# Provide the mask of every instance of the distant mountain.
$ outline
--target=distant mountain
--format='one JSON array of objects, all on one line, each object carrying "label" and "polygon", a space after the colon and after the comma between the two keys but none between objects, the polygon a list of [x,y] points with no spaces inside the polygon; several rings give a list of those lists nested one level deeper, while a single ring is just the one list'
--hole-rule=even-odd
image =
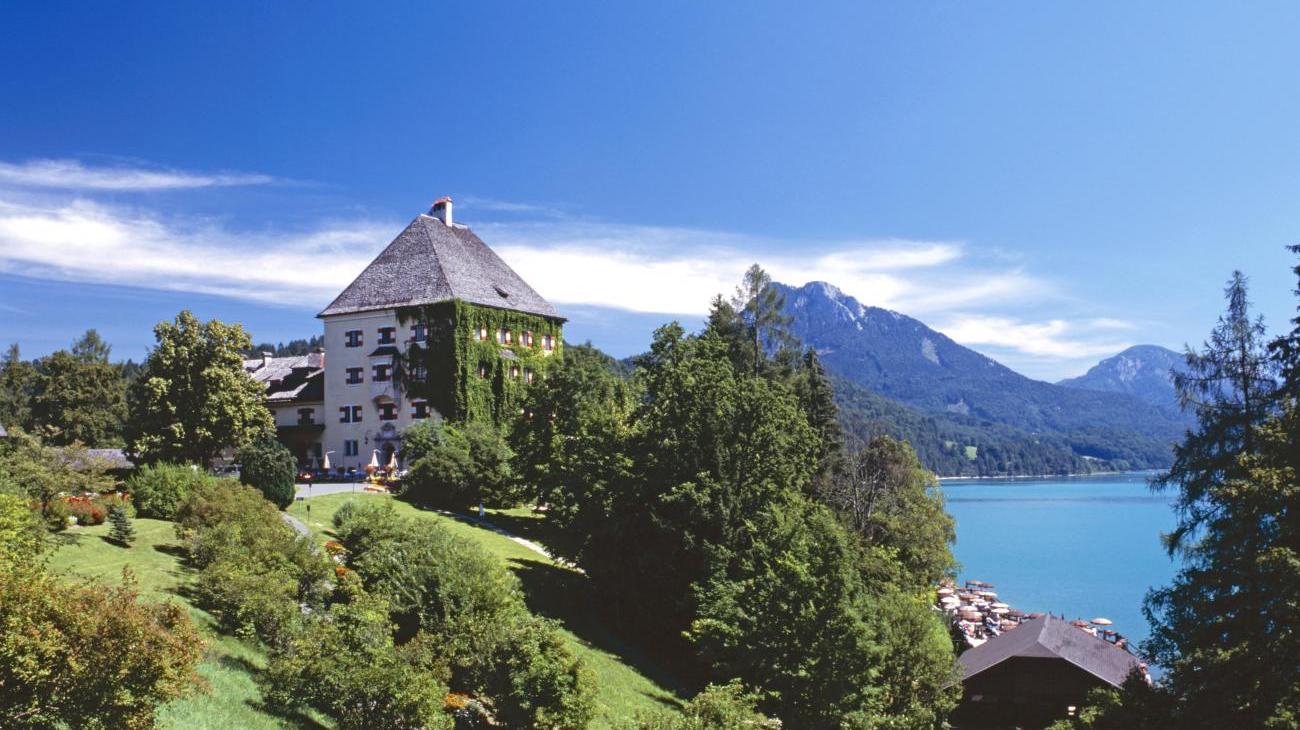
[{"label": "distant mountain", "polygon": [[1176,393],[1172,383],[1171,372],[1175,370],[1181,371],[1185,367],[1183,355],[1163,347],[1152,345],[1136,345],[1105,359],[1081,376],[1063,380],[1057,383],[1061,386],[1098,391],[1124,393],[1149,403],[1177,412],[1179,408]]},{"label": "distant mountain", "polygon": [[[785,312],[792,317],[794,334],[818,352],[828,371],[888,400],[897,401],[935,419],[935,429],[954,427],[966,434],[998,434],[997,441],[1017,450],[1034,444],[1064,451],[1055,462],[1079,464],[1081,459],[1113,468],[1160,468],[1171,463],[1171,444],[1181,435],[1186,423],[1180,416],[1126,394],[1068,388],[1027,378],[927,327],[923,322],[893,311],[865,306],[826,282],[813,282],[798,288],[777,284],[785,297]],[[1004,473],[1027,473],[1006,460]]]}]

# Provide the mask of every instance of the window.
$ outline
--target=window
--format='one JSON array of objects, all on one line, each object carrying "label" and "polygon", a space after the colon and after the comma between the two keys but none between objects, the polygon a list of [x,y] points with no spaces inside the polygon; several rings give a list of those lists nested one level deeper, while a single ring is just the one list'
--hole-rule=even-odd
[{"label": "window", "polygon": [[505,345],[510,343],[510,331],[506,329],[498,329],[496,332],[496,340],[498,344]]},{"label": "window", "polygon": [[350,330],[345,333],[345,343],[347,347],[360,347],[362,344],[362,330]]},{"label": "window", "polygon": [[364,368],[360,367],[351,367],[346,368],[347,378],[345,382],[348,384],[359,384],[363,382],[363,376]]},{"label": "window", "polygon": [[372,380],[375,382],[382,382],[391,380],[392,368],[392,364],[388,363],[381,363],[373,365],[373,371]]},{"label": "window", "polygon": [[510,378],[514,379],[518,379],[520,375],[520,370],[519,366],[515,365],[511,365],[509,369],[509,374]]},{"label": "window", "polygon": [[298,425],[314,425],[314,409],[310,408],[298,409]]},{"label": "window", "polygon": [[480,326],[478,330],[478,341],[488,341],[489,335],[487,327]]},{"label": "window", "polygon": [[533,370],[529,368],[524,368],[524,379],[527,384],[532,384],[534,381],[534,374]]},{"label": "window", "polygon": [[358,405],[343,406],[339,409],[341,414],[340,423],[358,423],[362,421],[362,406]]},{"label": "window", "polygon": [[380,327],[378,330],[379,338],[377,343],[381,345],[388,344],[392,344],[396,343],[396,327]]},{"label": "window", "polygon": [[427,369],[423,362],[409,362],[408,369],[408,377],[411,382],[424,383],[427,379]]},{"label": "window", "polygon": [[488,366],[484,363],[480,363],[478,367],[478,374],[480,378],[486,379],[488,376]]},{"label": "window", "polygon": [[533,333],[530,331],[525,331],[521,333],[520,339],[520,343],[525,346],[532,347],[533,345]]},{"label": "window", "polygon": [[411,341],[416,342],[424,342],[427,338],[427,327],[423,322],[418,322],[411,326]]},{"label": "window", "polygon": [[386,402],[378,404],[379,420],[386,421],[396,420],[398,416],[397,404],[390,402]]},{"label": "window", "polygon": [[422,400],[412,401],[412,410],[411,417],[414,419],[425,419],[429,417],[429,412],[428,403]]},{"label": "window", "polygon": [[543,351],[550,352],[555,349],[555,338],[551,335],[543,335]]},{"label": "window", "polygon": [[357,456],[359,452],[358,440],[344,440],[344,456]]}]

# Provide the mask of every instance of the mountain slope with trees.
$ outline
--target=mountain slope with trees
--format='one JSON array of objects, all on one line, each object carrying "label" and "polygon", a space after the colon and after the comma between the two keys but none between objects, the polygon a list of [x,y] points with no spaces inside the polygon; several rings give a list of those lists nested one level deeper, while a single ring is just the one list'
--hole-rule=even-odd
[{"label": "mountain slope with trees", "polygon": [[1066,387],[1097,391],[1124,393],[1175,413],[1179,411],[1178,398],[1173,382],[1173,373],[1185,371],[1185,358],[1181,353],[1155,345],[1136,345],[1102,361],[1088,370],[1084,375],[1059,381],[1057,385]]},{"label": "mountain slope with trees", "polygon": [[885,397],[930,414],[959,418],[957,422],[987,430],[985,423],[1007,427],[1041,443],[1058,444],[1080,458],[1110,462],[1122,468],[1160,468],[1171,464],[1171,446],[1188,426],[1185,418],[1127,395],[1067,388],[1027,378],[927,327],[924,323],[896,312],[865,306],[826,282],[813,282],[797,288],[774,283],[784,296],[784,312],[792,321],[791,333],[818,352],[828,372]]}]

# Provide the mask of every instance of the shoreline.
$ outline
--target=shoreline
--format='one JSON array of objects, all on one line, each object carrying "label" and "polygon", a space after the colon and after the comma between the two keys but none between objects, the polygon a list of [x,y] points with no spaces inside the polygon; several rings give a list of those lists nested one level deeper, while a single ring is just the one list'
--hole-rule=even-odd
[{"label": "shoreline", "polygon": [[1165,470],[1155,469],[1148,470],[1136,470],[1122,471],[1118,470],[1090,472],[1086,473],[1023,475],[995,476],[935,476],[940,482],[957,481],[998,480],[1008,481],[1015,480],[1069,479],[1078,478],[1084,478],[1096,476],[1111,476],[1129,474],[1144,474],[1155,475]]}]

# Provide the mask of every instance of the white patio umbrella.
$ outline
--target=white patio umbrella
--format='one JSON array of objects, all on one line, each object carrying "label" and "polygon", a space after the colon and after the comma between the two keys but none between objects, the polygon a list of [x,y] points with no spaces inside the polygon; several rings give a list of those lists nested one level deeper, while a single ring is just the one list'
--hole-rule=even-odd
[{"label": "white patio umbrella", "polygon": [[331,469],[330,459],[329,456],[329,452],[325,452],[322,462],[322,469],[327,471]]},{"label": "white patio umbrella", "polygon": [[379,469],[378,450],[372,450],[372,458],[369,465],[372,469]]},{"label": "white patio umbrella", "polygon": [[1113,624],[1113,622],[1106,618],[1099,617],[1091,620],[1092,624],[1104,626],[1109,626]]},{"label": "white patio umbrella", "polygon": [[398,460],[395,449],[391,455],[388,465],[388,469],[395,471],[398,469]]}]

